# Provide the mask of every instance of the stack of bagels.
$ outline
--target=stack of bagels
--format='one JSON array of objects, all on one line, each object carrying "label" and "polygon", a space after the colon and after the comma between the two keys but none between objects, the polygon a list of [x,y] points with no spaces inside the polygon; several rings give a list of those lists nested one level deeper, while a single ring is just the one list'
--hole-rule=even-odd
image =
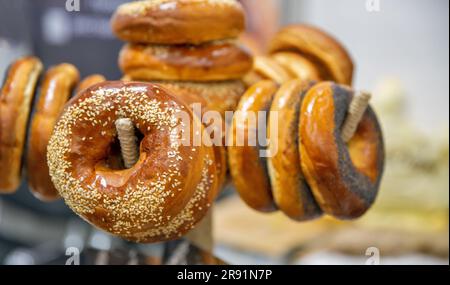
[{"label": "stack of bagels", "polygon": [[158,0],[156,1],[138,1],[124,4],[118,8],[112,18],[112,29],[117,37],[128,42],[120,52],[119,61],[119,66],[124,75],[123,81],[140,81],[157,83],[170,90],[189,104],[194,103],[201,103],[206,109],[220,112],[222,116],[226,111],[233,111],[236,107],[240,98],[245,91],[245,87],[241,79],[251,70],[253,61],[251,55],[237,44],[237,38],[245,29],[245,16],[244,11],[240,3],[234,0]]}]

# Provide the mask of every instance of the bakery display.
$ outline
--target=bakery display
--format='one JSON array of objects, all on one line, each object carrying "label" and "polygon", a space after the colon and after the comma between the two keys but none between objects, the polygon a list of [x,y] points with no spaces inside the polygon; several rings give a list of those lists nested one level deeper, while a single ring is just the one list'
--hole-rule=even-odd
[{"label": "bakery display", "polygon": [[64,106],[71,96],[73,90],[79,80],[80,75],[76,67],[70,64],[61,64],[50,68],[45,74],[40,89],[40,93],[30,125],[29,141],[26,155],[27,159],[26,167],[29,187],[33,194],[43,201],[56,200],[59,196],[50,178],[46,155],[47,153],[47,146],[55,124]]},{"label": "bakery display", "polygon": [[[360,217],[371,207],[377,196],[384,167],[385,152],[382,132],[376,116],[369,104],[369,94],[352,90],[353,63],[346,49],[330,35],[314,27],[296,24],[284,28],[270,41],[268,54],[263,54],[261,47],[254,46],[255,58],[238,41],[245,42],[251,47],[251,38],[241,37],[245,27],[245,15],[240,3],[233,0],[146,0],[124,4],[117,9],[110,22],[115,35],[126,42],[118,56],[118,65],[123,74],[121,81],[108,81],[102,74],[93,74],[80,81],[80,74],[75,66],[65,63],[51,67],[37,84],[43,66],[37,58],[27,57],[14,62],[0,93],[0,193],[13,193],[21,183],[21,161],[25,161],[27,183],[32,193],[41,201],[50,202],[61,197],[71,210],[92,225],[124,240],[140,243],[167,242],[184,236],[202,249],[212,251],[212,208],[215,200],[231,179],[241,199],[251,208],[266,213],[279,211],[294,221],[304,222],[326,215],[348,220]],[[211,129],[212,119],[204,116],[210,112],[218,115],[222,129],[218,137],[202,136],[202,144],[194,146],[193,142],[180,143],[178,128],[180,112],[188,114],[189,124],[180,124],[192,135]],[[31,107],[34,93],[38,94],[33,111]],[[251,125],[263,118],[264,124]],[[269,145],[259,145],[266,138]],[[266,146],[266,155],[261,155]]]},{"label": "bakery display", "polygon": [[21,183],[22,165],[22,156],[26,139],[27,125],[35,90],[36,85],[43,67],[39,59],[32,57],[25,57],[14,62],[7,73],[0,95],[0,189],[0,193],[10,193],[15,192]]}]

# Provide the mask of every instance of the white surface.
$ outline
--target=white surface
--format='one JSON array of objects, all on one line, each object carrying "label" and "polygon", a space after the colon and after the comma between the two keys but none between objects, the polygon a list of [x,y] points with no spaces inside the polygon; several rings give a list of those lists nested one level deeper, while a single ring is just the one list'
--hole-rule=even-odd
[{"label": "white surface", "polygon": [[355,87],[373,91],[383,78],[390,77],[398,78],[402,83],[409,97],[410,116],[422,129],[437,128],[448,122],[449,110],[449,2],[441,0],[379,0],[380,12],[369,12],[366,8],[366,0],[279,0],[285,5],[289,4],[284,16],[285,22],[304,22],[316,25],[328,31],[342,41],[352,54],[357,67],[356,74]]}]

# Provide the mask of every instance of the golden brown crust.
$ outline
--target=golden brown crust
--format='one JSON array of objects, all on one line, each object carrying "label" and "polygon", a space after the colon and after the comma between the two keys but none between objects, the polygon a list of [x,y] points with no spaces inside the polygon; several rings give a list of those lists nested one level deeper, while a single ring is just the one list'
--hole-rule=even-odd
[{"label": "golden brown crust", "polygon": [[290,51],[298,53],[313,63],[319,69],[321,78],[325,80],[331,80],[342,84],[351,85],[353,74],[353,64],[349,55],[343,46],[331,36],[317,28],[305,25],[292,25],[284,28],[277,34],[270,44],[270,53],[275,53],[283,51]]},{"label": "golden brown crust", "polygon": [[384,145],[381,130],[374,112],[369,107],[358,127],[356,134],[347,145],[341,140],[341,131],[353,93],[350,89],[333,83],[325,82],[315,86],[309,90],[303,102],[299,130],[301,138],[300,149],[302,169],[316,199],[322,210],[326,213],[336,217],[346,219],[358,217],[365,213],[374,202],[377,194],[384,166]]},{"label": "golden brown crust", "polygon": [[16,61],[11,65],[0,94],[0,193],[14,193],[19,186],[21,178],[21,160],[24,147],[27,125],[35,89],[38,79],[43,67],[39,59],[32,57],[26,57]]},{"label": "golden brown crust", "polygon": [[164,44],[198,44],[206,42],[225,39],[235,38],[245,29],[245,20],[243,8],[237,1],[233,0],[158,0],[154,1],[141,1],[124,4],[118,8],[113,16],[111,21],[112,29],[116,36],[124,41],[141,43]]},{"label": "golden brown crust", "polygon": [[305,58],[298,54],[291,52],[278,52],[271,56],[278,64],[284,68],[295,78],[305,81],[310,81],[308,80],[317,81],[321,81],[320,74],[319,70],[315,66],[314,64]]},{"label": "golden brown crust", "polygon": [[[177,238],[189,231],[207,212],[218,192],[217,170],[214,161],[214,149],[203,144],[199,146],[192,146],[193,130],[203,130],[202,124],[183,102],[171,95],[155,84],[143,83],[105,82],[96,85],[79,94],[69,102],[56,126],[48,147],[48,159],[50,172],[54,184],[65,201],[75,212],[95,226],[126,239],[139,242],[156,242]],[[140,146],[140,159],[134,167],[124,170],[118,170],[109,162],[114,154],[114,144],[116,135],[115,122],[120,117],[130,118],[143,137]],[[176,119],[181,111],[188,115],[190,131],[190,140],[181,143],[181,132],[173,130],[181,123]]]},{"label": "golden brown crust", "polygon": [[92,75],[85,77],[78,85],[75,91],[75,94],[77,94],[90,87],[98,83],[100,83],[106,81],[106,79],[103,75],[97,74],[92,74]]},{"label": "golden brown crust", "polygon": [[[276,204],[286,215],[293,219],[301,221],[308,220],[315,218],[321,215],[321,211],[314,199],[301,169],[299,147],[299,131],[298,127],[299,123],[301,102],[304,95],[312,85],[312,83],[296,79],[287,82],[281,86],[274,98],[270,111],[269,122],[270,156],[267,160],[270,177],[273,196]],[[275,132],[272,128],[276,128]]]},{"label": "golden brown crust", "polygon": [[279,84],[282,84],[291,79],[295,78],[290,74],[272,58],[263,56],[259,56],[254,58],[254,62],[253,71],[260,76],[265,79],[271,80]]},{"label": "golden brown crust", "polygon": [[185,45],[162,46],[131,44],[125,45],[120,52],[119,61],[119,65],[123,73],[128,75],[133,80],[141,80],[145,81],[162,80],[187,81],[213,81],[234,80],[242,78],[252,67],[252,57],[246,52],[234,43],[228,42],[214,42],[216,43],[205,44],[197,46]]},{"label": "golden brown crust", "polygon": [[231,175],[235,186],[241,197],[249,206],[256,210],[266,212],[274,211],[276,207],[274,204],[265,161],[262,161],[258,147],[250,144],[249,136],[255,133],[248,130],[257,126],[249,123],[251,116],[257,116],[259,111],[268,111],[272,102],[273,97],[277,90],[277,85],[271,81],[261,81],[248,89],[242,98],[236,111],[228,136],[228,157]]},{"label": "golden brown crust", "polygon": [[31,124],[27,154],[27,170],[29,187],[33,194],[38,198],[44,201],[51,201],[57,199],[59,196],[50,178],[46,155],[48,142],[53,131],[54,126],[60,114],[71,95],[73,89],[79,80],[79,72],[73,65],[64,63],[51,68],[46,72],[40,89],[40,93]]}]

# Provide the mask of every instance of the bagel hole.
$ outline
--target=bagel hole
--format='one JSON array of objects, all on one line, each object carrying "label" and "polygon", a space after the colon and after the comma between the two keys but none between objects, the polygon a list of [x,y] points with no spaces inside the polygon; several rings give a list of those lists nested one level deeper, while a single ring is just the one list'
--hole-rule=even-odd
[{"label": "bagel hole", "polygon": [[[118,171],[127,169],[125,166],[121,151],[121,148],[119,139],[116,135],[113,140],[109,147],[109,148],[105,161],[105,167],[106,167],[111,170]],[[137,146],[139,147],[144,137],[144,134],[135,127],[135,135],[137,139]]]},{"label": "bagel hole", "polygon": [[124,170],[127,168],[125,168],[121,153],[121,149],[120,144],[118,137],[115,137],[109,148],[109,150],[105,161],[106,167],[112,170]]}]

